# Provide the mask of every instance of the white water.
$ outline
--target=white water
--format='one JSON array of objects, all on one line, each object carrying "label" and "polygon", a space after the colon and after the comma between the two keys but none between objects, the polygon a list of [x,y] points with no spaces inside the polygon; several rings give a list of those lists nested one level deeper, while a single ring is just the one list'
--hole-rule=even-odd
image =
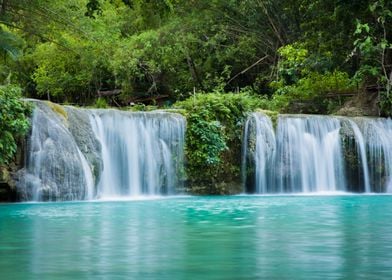
[{"label": "white water", "polygon": [[358,148],[357,148],[360,154],[361,165],[363,173],[364,185],[365,192],[369,192],[371,191],[370,187],[370,183],[367,157],[366,152],[366,146],[364,138],[362,133],[356,123],[350,120],[349,123],[350,123],[353,130],[357,145]]},{"label": "white water", "polygon": [[374,184],[373,189],[376,191],[381,191],[385,188],[387,192],[392,192],[392,119],[383,119],[372,119],[366,122],[364,126],[364,136],[368,151],[368,160],[373,167],[370,171],[370,176]]},{"label": "white water", "polygon": [[71,200],[90,199],[93,197],[94,185],[92,173],[84,156],[77,145],[74,138],[67,128],[67,122],[65,118],[55,113],[44,103],[37,103],[32,118],[32,128],[31,135],[28,142],[26,165],[20,176],[18,186],[21,191],[21,196],[23,200],[31,200],[35,201],[44,200]]},{"label": "white water", "polygon": [[276,167],[275,171],[278,176],[276,177],[275,190],[279,192],[296,192],[300,191],[304,192],[319,191],[340,191],[346,189],[346,185],[343,164],[339,133],[340,125],[339,120],[334,118],[325,118],[317,116],[303,116],[299,117],[285,116],[281,116],[278,120],[277,137],[277,146]]},{"label": "white water", "polygon": [[178,177],[178,172],[182,162],[185,124],[183,118],[175,114],[170,114],[162,112],[150,113],[127,113],[110,110],[95,110],[91,116],[91,121],[93,130],[102,147],[103,169],[98,187],[98,196],[104,198],[122,196],[133,196],[167,194],[173,194],[180,185],[181,181]]},{"label": "white water", "polygon": [[246,146],[249,144],[249,130],[252,125],[255,134],[254,137],[256,139],[255,143],[251,143],[254,147],[254,155],[253,162],[257,171],[261,174],[266,174],[266,176],[256,176],[255,181],[255,187],[256,193],[267,193],[269,184],[268,168],[270,168],[273,163],[274,157],[275,159],[276,143],[275,136],[273,130],[273,126],[271,120],[266,116],[262,114],[258,113],[253,113],[248,119],[245,125],[245,136],[243,144],[243,178],[246,179],[246,175],[245,173],[246,169],[244,166],[247,160],[248,155]]},{"label": "white water", "polygon": [[185,124],[184,118],[177,114],[163,112],[145,113],[133,113],[114,110],[86,110],[73,108],[66,111],[68,115],[63,116],[54,111],[46,102],[33,101],[36,107],[32,119],[32,130],[28,142],[26,165],[22,170],[18,171],[17,186],[22,200],[33,201],[77,200],[106,199],[124,197],[155,196],[165,194],[175,194],[182,186],[182,179],[179,175],[182,171]]},{"label": "white water", "polygon": [[[26,166],[19,172],[17,186],[22,200],[55,200],[108,199],[122,197],[133,198],[176,193],[176,189],[182,187],[180,175],[182,171],[185,124],[184,118],[176,114],[160,112],[150,113],[130,113],[113,110],[84,110],[74,109],[80,116],[85,115],[87,120],[84,126],[77,121],[61,116],[53,111],[46,103],[35,102],[37,107],[34,112],[32,120],[32,131],[28,143]],[[351,149],[344,146],[342,135],[342,121],[348,123],[354,144],[351,152],[354,157],[353,163],[362,171],[354,175],[361,177],[354,191],[363,192],[392,192],[392,120],[385,119],[358,118],[354,119],[323,116],[283,115],[279,117],[276,133],[269,117],[256,113],[250,116],[245,127],[243,162],[243,177],[247,185],[253,185],[250,189],[257,193],[327,193],[342,192],[352,189],[352,178],[347,175],[347,160],[344,154]],[[92,160],[94,151],[102,162],[103,167]],[[247,172],[250,165],[255,169],[253,178]],[[70,125],[80,127],[80,131],[70,131]],[[85,138],[93,138],[95,141],[85,142]]]},{"label": "white water", "polygon": [[93,199],[95,191],[94,190],[94,179],[91,170],[87,161],[85,157],[80,150],[81,149],[77,149],[81,162],[85,179],[85,185],[86,183],[84,199],[89,200]]},{"label": "white water", "polygon": [[[356,186],[358,192],[392,192],[392,121],[388,119],[373,119],[369,118],[353,119],[340,117],[301,115],[280,115],[275,133],[266,116],[258,116],[254,114],[249,117],[245,127],[243,167],[243,173],[246,174],[248,168],[254,167],[253,179],[249,180],[249,176],[244,175],[246,189],[259,193],[336,192],[348,190],[352,183],[351,178],[346,175],[347,164],[356,164],[359,170],[354,177],[360,177],[361,186]],[[352,133],[352,138],[354,142],[353,151],[345,150],[358,158],[350,159],[354,162],[346,162],[345,153],[344,146],[342,132],[342,120],[347,123]],[[275,145],[270,143],[275,139]]]}]

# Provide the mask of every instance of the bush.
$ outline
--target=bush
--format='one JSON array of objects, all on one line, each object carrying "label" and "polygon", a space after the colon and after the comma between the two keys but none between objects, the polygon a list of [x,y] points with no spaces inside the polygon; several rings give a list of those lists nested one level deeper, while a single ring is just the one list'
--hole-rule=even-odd
[{"label": "bush", "polygon": [[96,99],[95,103],[93,107],[97,108],[104,109],[108,108],[109,106],[107,102],[104,98],[100,97],[101,98]]},{"label": "bush", "polygon": [[20,100],[21,96],[21,90],[19,87],[8,85],[10,86],[0,86],[0,132],[1,130],[0,139],[0,165],[9,163],[12,159],[17,149],[17,138],[26,134],[29,128],[29,123],[28,116],[31,112],[31,106]]},{"label": "bush", "polygon": [[225,94],[214,93],[206,94],[199,93],[191,97],[186,100],[175,103],[173,107],[184,109],[184,114],[187,119],[186,144],[185,151],[187,162],[186,169],[188,177],[188,184],[193,193],[201,193],[216,194],[235,193],[242,190],[234,187],[240,187],[241,142],[244,123],[246,120],[248,113],[254,111],[261,106],[261,99],[255,96],[244,93],[235,94],[231,93]]},{"label": "bush", "polygon": [[272,84],[276,91],[272,99],[263,107],[264,109],[277,110],[283,112],[290,111],[290,106],[293,102],[300,101],[300,102],[307,101],[314,107],[314,112],[310,113],[332,113],[332,110],[335,106],[326,97],[327,94],[332,94],[336,95],[356,91],[355,87],[352,81],[349,77],[347,73],[339,71],[331,72],[327,72],[323,74],[316,72],[310,72],[304,77],[300,79],[294,84],[284,86],[280,83],[276,83]]},{"label": "bush", "polygon": [[100,54],[94,45],[90,45],[70,36],[64,35],[64,47],[54,43],[48,42],[39,45],[29,57],[36,66],[31,76],[35,84],[35,89],[38,95],[46,97],[48,95],[54,100],[58,102],[68,102],[80,104],[84,104],[89,103],[92,93],[96,91],[101,83],[98,79],[101,75],[106,77],[104,69],[100,66],[105,62],[102,61],[104,56]]},{"label": "bush", "polygon": [[[336,101],[327,99],[326,94],[332,94],[337,95],[341,93],[345,93],[355,91],[355,86],[353,80],[349,77],[348,73],[331,68],[332,55],[328,52],[317,54],[311,53],[307,50],[305,45],[300,43],[283,46],[278,51],[280,56],[277,71],[278,76],[276,80],[270,83],[270,87],[275,91],[271,99],[264,102],[263,109],[278,110],[282,112],[302,112],[302,108],[308,113],[332,113],[333,109],[337,106]],[[306,107],[298,108],[301,102]]]}]

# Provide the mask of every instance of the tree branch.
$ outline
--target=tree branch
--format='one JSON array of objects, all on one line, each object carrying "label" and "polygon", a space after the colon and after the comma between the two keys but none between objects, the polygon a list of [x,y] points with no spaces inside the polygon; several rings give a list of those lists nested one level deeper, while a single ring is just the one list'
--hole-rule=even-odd
[{"label": "tree branch", "polygon": [[251,69],[267,58],[269,57],[269,55],[265,55],[265,56],[261,58],[250,66],[238,73],[234,76],[231,78],[230,79],[227,83],[228,84],[236,78],[241,75],[245,73],[249,70]]}]

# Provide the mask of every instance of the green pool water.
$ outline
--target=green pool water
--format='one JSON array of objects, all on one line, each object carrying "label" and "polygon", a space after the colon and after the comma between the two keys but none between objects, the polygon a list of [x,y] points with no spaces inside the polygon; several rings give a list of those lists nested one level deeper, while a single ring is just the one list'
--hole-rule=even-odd
[{"label": "green pool water", "polygon": [[361,195],[343,195],[339,196],[244,196],[222,197],[180,197],[126,201],[59,203],[0,204],[0,279],[392,279],[392,196]]}]

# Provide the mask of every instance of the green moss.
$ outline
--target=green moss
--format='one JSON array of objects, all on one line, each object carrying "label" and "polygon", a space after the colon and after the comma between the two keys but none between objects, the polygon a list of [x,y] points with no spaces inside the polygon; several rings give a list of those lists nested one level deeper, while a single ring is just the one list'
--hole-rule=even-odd
[{"label": "green moss", "polygon": [[9,173],[7,169],[8,168],[3,167],[5,166],[0,166],[0,181],[6,182],[7,180],[8,182],[9,177]]},{"label": "green moss", "polygon": [[147,105],[140,103],[141,104],[136,104],[132,106],[128,106],[123,109],[127,111],[138,112],[146,112],[153,111],[158,109],[158,107],[154,105]]},{"label": "green moss", "polygon": [[172,108],[168,109],[164,109],[165,112],[172,113],[176,113],[181,115],[185,117],[186,117],[187,113],[187,111],[183,109],[175,109]]},{"label": "green moss", "polygon": [[277,126],[278,119],[279,115],[279,112],[275,111],[260,109],[256,111],[264,114],[268,116],[271,120],[274,128],[278,127]]},{"label": "green moss", "polygon": [[63,106],[59,105],[60,104],[53,103],[49,101],[46,101],[46,103],[52,110],[54,112],[63,118],[65,119],[63,120],[68,120],[68,115]]}]

